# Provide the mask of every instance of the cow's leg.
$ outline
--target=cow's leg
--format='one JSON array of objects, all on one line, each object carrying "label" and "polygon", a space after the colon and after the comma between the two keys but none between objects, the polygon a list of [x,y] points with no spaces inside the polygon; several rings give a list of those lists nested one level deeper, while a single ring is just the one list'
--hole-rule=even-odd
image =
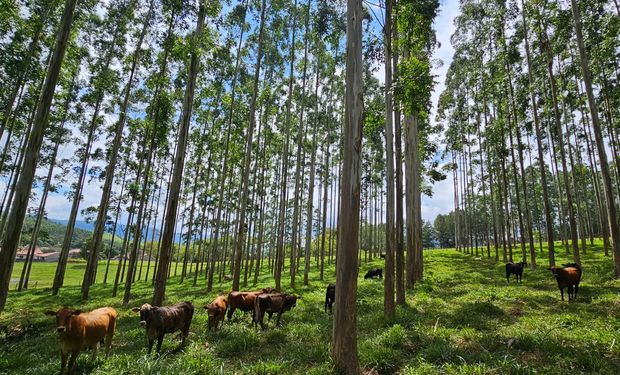
[{"label": "cow's leg", "polygon": [[69,373],[73,372],[74,368],[75,368],[76,360],[79,354],[79,349],[77,350],[72,351],[71,356],[69,360],[68,371]]},{"label": "cow's leg", "polygon": [[92,348],[92,355],[91,360],[94,361],[96,360],[97,355],[100,343],[98,342],[94,344]]},{"label": "cow's leg", "polygon": [[510,274],[507,270],[506,272],[506,277],[508,283],[509,281]]},{"label": "cow's leg", "polygon": [[148,339],[148,353],[150,356],[154,342],[154,339]]},{"label": "cow's leg", "polygon": [[561,292],[561,300],[564,301],[564,297],[563,288],[559,287],[561,288],[559,288]]},{"label": "cow's leg", "polygon": [[61,367],[60,372],[62,373],[64,370],[67,364],[67,360],[68,360],[69,353],[65,353],[61,351]]},{"label": "cow's leg", "polygon": [[112,344],[113,332],[109,334],[107,334],[105,339],[106,353],[106,358],[108,358],[110,354],[112,346]]},{"label": "cow's leg", "polygon": [[569,285],[568,288],[568,300],[571,301],[573,300],[573,285]]},{"label": "cow's leg", "polygon": [[234,307],[230,307],[230,309],[228,311],[228,320],[230,321],[234,312],[237,309]]},{"label": "cow's leg", "polygon": [[283,312],[278,312],[277,316],[276,325],[276,326],[280,326],[280,321],[282,313]]},{"label": "cow's leg", "polygon": [[268,312],[269,317],[269,321],[271,321],[273,313],[274,312]]},{"label": "cow's leg", "polygon": [[157,354],[159,354],[161,349],[161,348],[163,341],[164,335],[163,333],[159,335],[157,339],[158,340],[157,345]]},{"label": "cow's leg", "polygon": [[577,283],[576,285],[575,283],[574,295],[574,299],[576,299],[579,287],[579,283]]}]

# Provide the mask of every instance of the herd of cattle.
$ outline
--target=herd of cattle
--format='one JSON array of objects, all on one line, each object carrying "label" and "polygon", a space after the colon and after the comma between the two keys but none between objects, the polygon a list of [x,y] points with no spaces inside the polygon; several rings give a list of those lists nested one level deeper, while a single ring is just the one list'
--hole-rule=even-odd
[{"label": "herd of cattle", "polygon": [[[55,316],[61,351],[61,373],[68,365],[69,373],[74,369],[77,356],[85,348],[92,347],[92,356],[94,361],[100,344],[106,344],[106,358],[110,352],[117,319],[117,311],[111,307],[105,307],[88,312],[63,308],[57,311],[46,311],[46,315]],[[279,325],[282,314],[294,308],[300,296],[278,292],[272,288],[265,288],[259,291],[249,292],[232,291],[227,296],[221,295],[204,307],[208,313],[208,329],[218,329],[223,323],[227,315],[229,321],[236,310],[252,313],[252,326],[265,329],[264,318],[266,312],[271,320],[273,314],[277,314],[276,325]],[[183,345],[188,335],[195,308],[191,302],[182,302],[171,306],[159,307],[145,303],[140,308],[136,307],[131,310],[140,314],[139,324],[145,328],[148,341],[148,353],[150,354],[156,338],[157,339],[157,353],[159,354],[165,334],[180,331]],[[580,266],[572,262],[559,268],[549,267],[557,282],[564,301],[564,289],[568,288],[568,301],[576,299],[582,272]],[[506,278],[509,283],[511,273],[516,275],[517,283],[521,281],[526,262],[512,263],[506,263]],[[324,310],[331,313],[336,291],[335,284],[329,284],[326,289]],[[374,268],[367,271],[365,279],[383,278],[383,268]]]}]

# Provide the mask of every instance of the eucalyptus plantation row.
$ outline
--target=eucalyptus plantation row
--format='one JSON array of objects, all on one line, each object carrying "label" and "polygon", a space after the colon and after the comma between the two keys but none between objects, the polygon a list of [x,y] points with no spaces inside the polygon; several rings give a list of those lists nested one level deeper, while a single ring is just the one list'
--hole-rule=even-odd
[{"label": "eucalyptus plantation row", "polygon": [[[94,223],[93,237],[85,247],[87,262],[81,288],[82,299],[87,299],[92,285],[101,278],[128,305],[136,280],[153,284],[153,304],[162,305],[169,277],[211,290],[230,278],[234,291],[255,284],[261,272],[272,273],[277,290],[284,281],[308,283],[308,272],[315,267],[326,282],[325,268],[345,256],[344,270],[355,282],[361,262],[386,254],[385,316],[394,316],[396,303],[405,304],[405,289],[422,279],[421,181],[444,178],[429,161],[438,147],[430,141],[431,54],[436,43],[431,25],[439,7],[436,0],[411,3],[388,1],[384,7],[363,8],[361,59],[361,97],[355,99],[363,111],[358,119],[363,139],[355,139],[359,168],[343,167],[345,142],[346,51],[343,47],[347,28],[345,4],[319,0],[204,2],[113,0],[106,2],[36,0],[32,2],[14,1],[0,19],[7,36],[0,41],[2,80],[1,100],[2,180],[2,245],[0,251],[0,311],[6,302],[17,248],[27,246],[28,253],[17,288],[26,290],[42,219],[47,216],[58,217],[47,207],[51,194],[65,193],[70,210],[51,293],[62,290],[74,229],[80,216]],[[379,65],[385,65],[385,85],[375,78]],[[355,188],[346,205],[341,191],[347,186]],[[23,228],[26,214],[36,217],[33,228]],[[19,238],[24,230],[32,231],[27,244]]]},{"label": "eucalyptus plantation row", "polygon": [[[620,230],[617,212],[620,195],[620,168],[618,149],[619,70],[620,22],[618,3],[614,1],[575,1],[567,2],[521,0],[504,2],[471,0],[461,2],[461,13],[455,20],[456,30],[451,39],[456,54],[447,74],[445,90],[440,97],[438,119],[445,127],[444,135],[450,160],[446,169],[454,179],[454,224],[456,246],[460,251],[511,261],[523,260],[536,267],[538,256],[543,256],[543,241],[547,242],[547,255],[550,266],[555,264],[554,252],[565,251],[579,264],[581,254],[596,237],[603,237],[605,255],[613,254],[615,277],[620,276]],[[553,245],[556,240],[562,240],[559,250]]]}]

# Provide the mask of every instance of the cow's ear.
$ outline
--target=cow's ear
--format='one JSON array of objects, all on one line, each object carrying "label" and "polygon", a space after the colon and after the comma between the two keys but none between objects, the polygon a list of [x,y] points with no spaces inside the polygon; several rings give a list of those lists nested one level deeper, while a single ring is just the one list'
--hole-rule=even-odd
[{"label": "cow's ear", "polygon": [[73,315],[79,315],[84,311],[82,311],[78,309],[78,310],[73,311],[72,314]]},{"label": "cow's ear", "polygon": [[51,310],[48,310],[44,312],[45,315],[50,316],[55,316],[56,314],[56,312]]},{"label": "cow's ear", "polygon": [[130,310],[133,312],[139,312],[140,310],[140,308],[139,307],[135,307]]}]

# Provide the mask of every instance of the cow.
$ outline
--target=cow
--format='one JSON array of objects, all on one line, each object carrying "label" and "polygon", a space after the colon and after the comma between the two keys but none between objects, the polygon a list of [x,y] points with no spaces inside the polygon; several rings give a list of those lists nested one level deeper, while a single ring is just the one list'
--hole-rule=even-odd
[{"label": "cow", "polygon": [[259,294],[255,300],[255,318],[253,321],[254,326],[260,323],[261,329],[267,328],[263,322],[265,312],[269,313],[269,320],[275,312],[277,316],[276,326],[278,326],[280,322],[281,316],[284,312],[288,311],[295,307],[298,296],[281,293],[273,293],[269,294]]},{"label": "cow", "polygon": [[226,311],[228,307],[228,302],[226,296],[218,296],[214,301],[204,307],[208,312],[208,328],[210,331],[213,327],[216,331],[219,325],[223,324],[225,317]]},{"label": "cow", "polygon": [[382,278],[383,270],[380,268],[376,268],[368,270],[364,277],[364,279],[374,279],[375,276]]},{"label": "cow", "polygon": [[92,347],[92,359],[95,360],[100,343],[105,342],[106,350],[106,358],[109,356],[116,324],[117,314],[116,310],[110,307],[99,308],[90,312],[83,312],[80,310],[73,310],[65,307],[57,311],[45,311],[46,316],[56,316],[56,331],[58,332],[61,352],[61,374],[67,365],[67,361],[70,352],[71,354],[68,365],[68,370],[70,374],[74,369],[77,357],[82,350],[87,347]]},{"label": "cow", "polygon": [[190,326],[194,312],[194,307],[191,302],[182,302],[171,306],[165,307],[161,307],[153,306],[147,303],[143,304],[140,308],[133,308],[132,311],[140,313],[140,325],[144,326],[146,330],[148,342],[148,353],[151,353],[155,338],[157,338],[157,353],[160,353],[163,340],[165,334],[181,330],[182,341],[181,345],[183,345],[189,333]]},{"label": "cow", "polygon": [[325,302],[324,307],[326,313],[329,306],[329,310],[330,314],[332,311],[332,307],[335,300],[335,284],[329,284],[326,289]]},{"label": "cow", "polygon": [[580,280],[582,275],[582,269],[578,264],[574,263],[567,264],[563,264],[564,268],[560,267],[560,268],[553,266],[548,269],[551,271],[558,284],[558,286],[561,292],[561,298],[564,302],[564,288],[568,288],[568,301],[575,300],[578,292]]},{"label": "cow", "polygon": [[506,275],[507,282],[509,282],[509,278],[511,274],[515,274],[516,283],[517,282],[522,282],[522,276],[524,268],[528,264],[525,262],[520,262],[516,263],[508,262],[510,263],[506,263],[505,267]]},{"label": "cow", "polygon": [[228,311],[227,316],[230,321],[237,308],[244,312],[252,311],[254,321],[254,304],[256,297],[261,294],[270,293],[274,293],[276,289],[269,287],[261,289],[261,291],[249,292],[242,292],[234,291],[229,293],[227,298],[228,304]]},{"label": "cow", "polygon": [[385,259],[386,257],[387,256],[383,253],[380,253],[380,257],[381,259]]}]

